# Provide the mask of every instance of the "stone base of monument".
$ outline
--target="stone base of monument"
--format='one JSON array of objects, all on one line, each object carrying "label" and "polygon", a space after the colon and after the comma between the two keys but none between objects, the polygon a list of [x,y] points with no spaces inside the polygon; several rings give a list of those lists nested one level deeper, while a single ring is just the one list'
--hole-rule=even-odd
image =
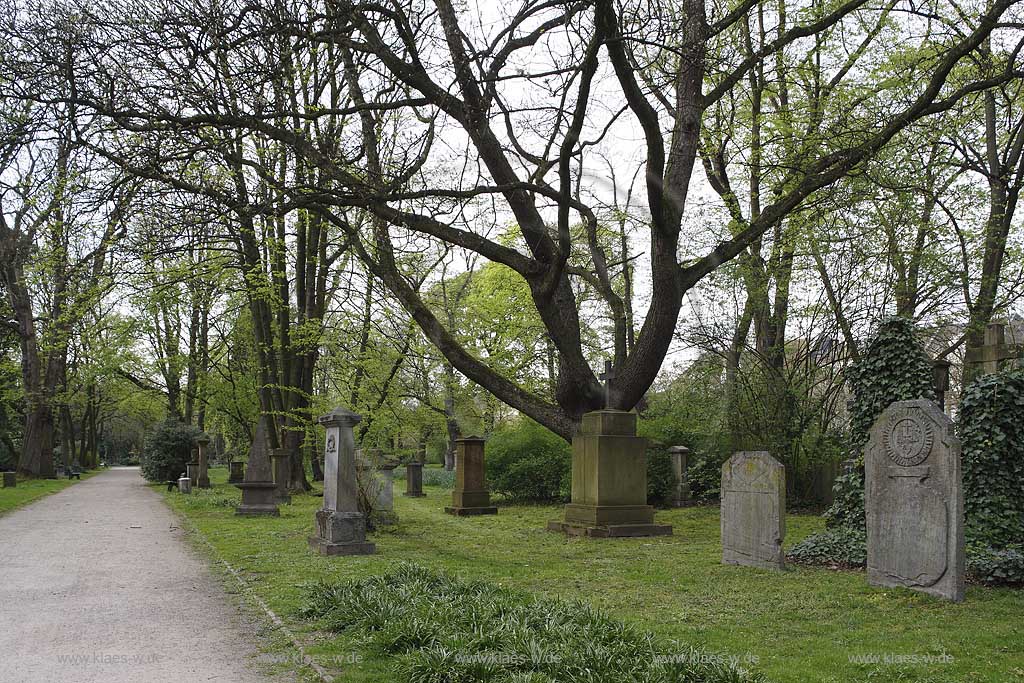
[{"label": "stone base of monument", "polygon": [[659,536],[672,534],[672,525],[654,524],[654,507],[645,505],[611,506],[599,506],[575,504],[566,504],[564,519],[549,522],[547,528],[551,531],[559,531],[574,536],[585,536],[597,538]]},{"label": "stone base of monument", "polygon": [[318,535],[309,537],[308,542],[311,548],[319,554],[327,556],[375,554],[376,550],[375,544],[365,540],[366,530],[366,521],[363,513],[353,512],[340,512],[328,510],[317,510],[316,519]]},{"label": "stone base of monument", "polygon": [[272,482],[242,482],[234,485],[242,490],[242,501],[240,506],[236,508],[236,516],[279,516],[280,512],[276,503],[276,485]]},{"label": "stone base of monument", "polygon": [[490,504],[489,491],[453,491],[453,498],[452,505],[445,507],[445,513],[457,516],[468,516],[498,514],[498,508]]}]

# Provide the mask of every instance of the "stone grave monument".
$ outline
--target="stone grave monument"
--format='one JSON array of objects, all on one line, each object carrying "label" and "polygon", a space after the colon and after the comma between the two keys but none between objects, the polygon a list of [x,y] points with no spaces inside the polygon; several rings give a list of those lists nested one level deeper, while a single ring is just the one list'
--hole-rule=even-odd
[{"label": "stone grave monument", "polygon": [[475,436],[456,439],[455,469],[456,473],[455,487],[452,494],[452,505],[445,508],[446,513],[458,516],[497,514],[497,508],[491,505],[485,477],[485,439]]},{"label": "stone grave monument", "polygon": [[239,460],[231,460],[229,463],[229,474],[228,483],[234,484],[244,481],[245,471],[245,465],[243,461]]},{"label": "stone grave monument", "polygon": [[691,495],[688,477],[688,456],[691,450],[684,446],[672,446],[668,450],[670,456],[675,483],[672,495],[672,507],[683,507],[691,503]]},{"label": "stone grave monument", "polygon": [[773,569],[784,569],[784,554],[782,545],[785,534],[785,467],[765,451],[736,452],[722,467],[721,488],[721,538],[723,563]]},{"label": "stone grave monument", "polygon": [[423,468],[423,462],[412,461],[406,464],[406,491],[402,494],[407,497],[424,497],[426,494],[422,491]]},{"label": "stone grave monument", "polygon": [[266,434],[266,417],[261,415],[250,452],[244,481],[235,485],[243,491],[241,505],[236,508],[236,515],[249,516],[279,516],[279,510],[275,500],[276,486],[272,480],[271,466]]},{"label": "stone grave monument", "polygon": [[[579,430],[572,440],[572,469],[571,502],[565,506],[563,519],[549,522],[548,529],[574,535],[607,537],[672,535],[672,526],[654,523],[654,508],[647,504],[647,440],[636,435],[637,417],[635,413],[606,408],[584,414]],[[605,383],[605,405],[611,405],[612,381],[614,377],[610,361],[605,363],[605,372],[599,376]]]},{"label": "stone grave monument", "polygon": [[375,544],[366,541],[366,520],[359,507],[353,427],[361,420],[361,416],[340,407],[320,417],[319,421],[326,429],[323,508],[316,513],[316,523],[317,535],[309,537],[309,544],[320,555],[334,555],[371,554],[375,552]]},{"label": "stone grave monument", "polygon": [[275,484],[275,499],[278,504],[287,504],[291,503],[291,497],[288,487],[290,476],[290,451],[286,448],[277,448],[269,450],[272,463],[273,480]]},{"label": "stone grave monument", "polygon": [[961,466],[961,444],[955,434],[953,421],[933,402],[920,399],[892,403],[879,417],[872,428],[865,452],[865,506],[867,525],[867,573],[870,584],[889,587],[901,586],[956,602],[963,600],[965,576],[964,513]]},{"label": "stone grave monument", "polygon": [[203,489],[210,488],[211,486],[208,474],[209,446],[211,439],[206,433],[201,433],[196,438],[196,442],[198,446],[198,466],[196,486]]}]

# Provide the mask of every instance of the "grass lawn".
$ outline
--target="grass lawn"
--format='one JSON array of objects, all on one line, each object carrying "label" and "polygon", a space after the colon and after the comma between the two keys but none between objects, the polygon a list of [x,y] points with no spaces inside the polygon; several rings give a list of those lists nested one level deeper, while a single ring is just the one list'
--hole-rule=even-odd
[{"label": "grass lawn", "polygon": [[[0,488],[0,515],[27,504],[33,501],[64,489],[79,480],[59,479],[27,479],[19,476],[16,488]],[[96,474],[102,470],[94,470],[88,473],[83,473],[80,477],[84,480]]]},{"label": "grass lawn", "polygon": [[[916,681],[921,683],[1024,682],[1024,591],[969,586],[965,603],[956,605],[904,590],[869,588],[863,573],[796,567],[782,573],[720,565],[718,509],[709,507],[659,511],[657,521],[674,525],[674,536],[648,539],[570,539],[544,530],[545,523],[559,515],[561,506],[507,506],[496,516],[457,518],[442,513],[451,491],[427,486],[426,498],[404,498],[396,484],[398,526],[373,534],[377,556],[322,558],[306,547],[321,497],[295,496],[291,505],[281,506],[281,518],[235,518],[239,490],[226,484],[226,469],[212,469],[213,489],[188,496],[166,492],[167,501],[209,542],[216,557],[227,561],[248,579],[252,588],[307,645],[308,654],[343,681],[390,682],[388,662],[362,649],[358,634],[340,636],[319,632],[297,614],[310,584],[322,580],[337,582],[381,573],[397,562],[408,561],[470,579],[482,579],[555,598],[581,600],[664,638],[703,647],[780,682]],[[793,514],[787,518],[789,546],[822,527],[820,518]],[[878,663],[860,663],[862,657],[880,657]]]}]

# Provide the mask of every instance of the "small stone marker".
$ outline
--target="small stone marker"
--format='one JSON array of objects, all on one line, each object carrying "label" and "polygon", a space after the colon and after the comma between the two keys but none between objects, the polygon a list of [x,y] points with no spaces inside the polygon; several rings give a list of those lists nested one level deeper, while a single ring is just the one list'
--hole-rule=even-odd
[{"label": "small stone marker", "polygon": [[16,472],[3,472],[3,488],[11,488],[16,487],[17,483],[17,479]]},{"label": "small stone marker", "polygon": [[190,494],[192,490],[192,481],[188,476],[183,476],[178,479],[178,488],[180,493],[186,494]]},{"label": "small stone marker", "polygon": [[737,453],[723,465],[721,483],[721,539],[723,554],[722,563],[773,569],[784,569],[784,555],[782,545],[785,534],[785,467],[765,451],[748,451]]},{"label": "small stone marker", "polygon": [[247,516],[276,516],[280,514],[275,501],[276,486],[272,480],[266,435],[266,417],[261,415],[250,452],[244,481],[235,485],[242,490],[242,501],[240,506],[236,508],[236,515]]},{"label": "small stone marker", "polygon": [[278,504],[290,504],[292,499],[288,489],[290,474],[290,451],[286,448],[270,449],[270,455],[272,462],[273,480],[276,486],[275,493],[275,499]]},{"label": "small stone marker", "polygon": [[456,454],[455,459],[456,481],[452,496],[452,505],[444,509],[446,513],[458,516],[497,514],[497,508],[491,505],[485,477],[484,439],[475,436],[456,439]]},{"label": "small stone marker", "polygon": [[413,461],[406,464],[406,490],[403,495],[409,497],[423,497],[426,495],[422,489],[423,463]]},{"label": "small stone marker", "polygon": [[954,423],[932,401],[922,400],[894,402],[880,416],[872,428],[865,452],[865,505],[867,524],[867,573],[870,584],[890,587],[901,586],[957,602],[963,601],[965,574],[964,519],[961,465],[961,444],[954,431]]},{"label": "small stone marker", "polygon": [[671,525],[655,524],[653,507],[647,504],[647,472],[646,439],[636,436],[637,417],[635,413],[616,410],[600,410],[585,414],[579,430],[572,442],[572,481],[571,502],[564,507],[564,519],[549,521],[548,530],[595,537],[632,537],[672,535]]},{"label": "small stone marker", "polygon": [[245,462],[238,460],[233,460],[229,462],[229,474],[228,483],[234,484],[244,481],[245,471]]},{"label": "small stone marker", "polygon": [[208,473],[208,457],[209,445],[211,441],[210,437],[205,433],[201,433],[196,438],[196,442],[198,446],[198,466],[196,487],[206,489],[211,487]]},{"label": "small stone marker", "polygon": [[691,450],[684,446],[673,446],[668,449],[671,460],[672,468],[675,480],[675,486],[673,490],[672,503],[673,507],[683,507],[689,504],[691,500],[691,494],[688,477],[688,456]]},{"label": "small stone marker", "polygon": [[355,448],[353,428],[361,419],[360,415],[339,407],[320,417],[319,421],[326,429],[323,508],[316,513],[317,536],[309,536],[309,545],[321,555],[334,555],[371,554],[375,552],[375,544],[366,541],[366,521],[363,513],[359,511]]}]

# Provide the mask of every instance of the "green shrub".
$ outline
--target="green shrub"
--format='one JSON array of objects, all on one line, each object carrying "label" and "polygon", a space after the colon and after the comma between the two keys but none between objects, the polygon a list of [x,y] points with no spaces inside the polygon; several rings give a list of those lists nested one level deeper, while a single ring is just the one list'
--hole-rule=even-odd
[{"label": "green shrub", "polygon": [[996,548],[1007,547],[1024,541],[1024,370],[983,375],[967,387],[960,405],[959,432],[962,442],[963,479],[968,542],[975,542]]},{"label": "green shrub", "polygon": [[455,472],[436,467],[423,467],[423,478],[422,482],[424,486],[435,486],[443,488],[454,488],[455,480]]},{"label": "green shrub", "polygon": [[677,643],[662,640],[580,602],[554,601],[480,581],[463,581],[411,564],[401,564],[381,575],[339,584],[318,584],[309,591],[302,615],[317,620],[319,629],[354,634],[369,650],[391,662],[390,679],[418,683],[437,682],[551,683],[563,681],[671,683],[738,683],[765,679],[727,666],[723,659]]},{"label": "green shrub", "polygon": [[665,448],[653,447],[647,450],[648,459],[647,464],[647,501],[649,505],[666,506],[671,504],[676,482],[670,455]]},{"label": "green shrub", "polygon": [[532,420],[522,419],[497,431],[487,444],[486,467],[491,490],[513,500],[554,501],[565,499],[568,495],[571,473],[571,448],[563,439]]},{"label": "green shrub", "polygon": [[142,474],[147,480],[161,482],[176,479],[186,470],[186,464],[190,459],[195,437],[201,432],[195,427],[171,420],[169,420],[158,425],[147,437],[141,459]]},{"label": "green shrub", "polygon": [[1001,549],[995,549],[981,544],[973,544],[967,546],[967,568],[968,578],[972,581],[988,585],[1001,585],[1024,586],[1024,545],[1016,545]]},{"label": "green shrub", "polygon": [[864,567],[866,563],[866,533],[861,529],[847,526],[828,529],[821,533],[810,536],[793,547],[787,554],[787,558],[799,564],[838,566],[849,568]]},{"label": "green shrub", "polygon": [[917,338],[913,324],[910,320],[899,317],[890,317],[883,321],[863,352],[859,360],[846,370],[846,378],[852,397],[850,405],[850,451],[854,464],[837,479],[834,489],[835,499],[825,516],[829,527],[845,525],[863,528],[865,524],[864,499],[863,449],[868,440],[870,430],[880,414],[893,402],[920,398],[935,399],[932,383],[932,362]]}]

